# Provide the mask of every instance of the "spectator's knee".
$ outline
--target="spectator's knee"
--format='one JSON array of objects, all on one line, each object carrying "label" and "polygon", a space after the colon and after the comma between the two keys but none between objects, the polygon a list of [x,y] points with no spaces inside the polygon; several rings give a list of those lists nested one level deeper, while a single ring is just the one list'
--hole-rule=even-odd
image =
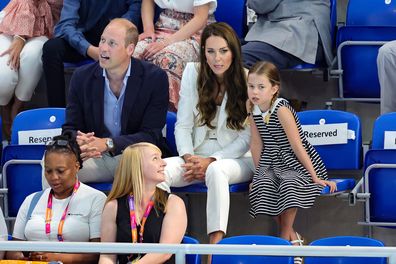
[{"label": "spectator's knee", "polygon": [[55,58],[59,56],[57,56],[60,52],[60,43],[62,40],[58,38],[52,38],[54,39],[50,39],[44,43],[42,50],[42,57],[43,61],[49,60]]},{"label": "spectator's knee", "polygon": [[224,169],[220,161],[215,161],[208,165],[206,172],[205,179],[205,180],[207,184],[214,181],[218,182],[224,180],[222,176],[224,173],[223,169]]}]

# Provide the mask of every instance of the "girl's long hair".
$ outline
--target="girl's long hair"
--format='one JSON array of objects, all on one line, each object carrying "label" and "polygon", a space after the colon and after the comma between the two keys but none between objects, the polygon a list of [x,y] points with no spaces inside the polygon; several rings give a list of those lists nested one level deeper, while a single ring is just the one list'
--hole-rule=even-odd
[{"label": "girl's long hair", "polygon": [[206,41],[209,37],[214,36],[223,38],[226,42],[232,54],[232,61],[230,66],[224,74],[223,78],[227,96],[227,100],[225,108],[227,115],[227,127],[236,130],[242,130],[244,121],[247,114],[245,103],[247,99],[247,92],[246,75],[242,64],[241,53],[241,46],[237,34],[228,24],[221,22],[210,24],[204,28],[201,37],[200,60],[200,65],[198,71],[197,85],[199,97],[197,107],[200,113],[200,124],[205,125],[213,129],[211,122],[215,118],[216,112],[215,92],[217,88],[217,78],[207,63],[205,53]]},{"label": "girl's long hair", "polygon": [[[144,184],[143,165],[143,156],[142,154],[143,148],[151,148],[161,152],[158,147],[150,143],[143,142],[141,143],[137,143],[127,147],[123,152],[122,156],[116,171],[113,183],[112,188],[107,198],[106,203],[112,200],[131,194],[134,196],[134,207],[136,208],[140,208],[143,197]],[[165,212],[167,197],[164,190],[156,188],[154,195],[154,207],[157,212],[161,211]],[[137,209],[135,211],[137,224],[139,224],[142,217]]]}]

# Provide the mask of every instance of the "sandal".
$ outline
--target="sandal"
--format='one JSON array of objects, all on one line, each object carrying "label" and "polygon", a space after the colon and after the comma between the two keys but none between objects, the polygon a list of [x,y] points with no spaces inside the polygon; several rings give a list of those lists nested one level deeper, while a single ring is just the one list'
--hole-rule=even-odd
[{"label": "sandal", "polygon": [[[304,244],[304,238],[297,232],[295,232],[297,239],[290,241],[292,245],[297,244],[299,246],[303,246]],[[303,264],[304,262],[303,258],[301,257],[294,257],[294,264]]]},{"label": "sandal", "polygon": [[297,239],[295,240],[290,241],[291,244],[297,244],[299,246],[303,246],[304,244],[304,238],[297,232],[295,232]]}]

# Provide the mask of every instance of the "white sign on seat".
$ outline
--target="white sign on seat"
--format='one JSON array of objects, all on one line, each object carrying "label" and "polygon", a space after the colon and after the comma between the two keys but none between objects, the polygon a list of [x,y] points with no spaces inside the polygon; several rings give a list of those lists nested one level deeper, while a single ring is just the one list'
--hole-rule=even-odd
[{"label": "white sign on seat", "polygon": [[305,136],[310,143],[315,146],[321,145],[348,144],[348,138],[354,139],[355,137],[354,131],[348,131],[347,123],[338,123],[334,124],[329,124],[301,125]]},{"label": "white sign on seat", "polygon": [[396,131],[385,131],[384,134],[384,149],[396,149]]},{"label": "white sign on seat", "polygon": [[33,144],[40,145],[44,145],[49,141],[55,136],[57,136],[61,134],[62,130],[61,128],[55,128],[53,129],[32,130],[20,131],[18,131],[18,144],[23,145],[21,144],[29,145]]}]

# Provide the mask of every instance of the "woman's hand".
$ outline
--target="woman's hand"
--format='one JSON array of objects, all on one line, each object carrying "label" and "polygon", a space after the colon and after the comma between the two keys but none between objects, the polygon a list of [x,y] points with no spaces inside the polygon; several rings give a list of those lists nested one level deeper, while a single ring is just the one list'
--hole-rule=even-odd
[{"label": "woman's hand", "polygon": [[25,43],[22,39],[18,37],[14,37],[14,38],[9,48],[0,54],[0,57],[5,55],[8,54],[9,54],[9,58],[7,64],[11,69],[16,71],[19,69],[20,63],[20,54],[25,44]]},{"label": "woman's hand", "polygon": [[191,155],[190,157],[186,158],[186,163],[182,166],[186,171],[184,175],[184,180],[188,182],[190,182],[194,180],[201,180],[201,181],[205,179],[206,170],[210,163],[211,163],[216,160],[215,159],[210,157],[206,158],[201,156]]},{"label": "woman's hand", "polygon": [[324,187],[329,186],[330,190],[330,193],[332,193],[336,191],[337,189],[336,183],[332,181],[323,180],[317,177],[314,177],[312,178],[314,183],[319,184]]},{"label": "woman's hand", "polygon": [[153,31],[145,31],[139,35],[139,41],[146,39],[151,39],[152,42],[155,42],[156,38],[155,32]]},{"label": "woman's hand", "polygon": [[165,38],[165,39],[154,42],[154,41],[147,46],[142,55],[145,60],[146,58],[146,60],[150,58],[162,50],[170,44],[172,42],[167,38]]}]

